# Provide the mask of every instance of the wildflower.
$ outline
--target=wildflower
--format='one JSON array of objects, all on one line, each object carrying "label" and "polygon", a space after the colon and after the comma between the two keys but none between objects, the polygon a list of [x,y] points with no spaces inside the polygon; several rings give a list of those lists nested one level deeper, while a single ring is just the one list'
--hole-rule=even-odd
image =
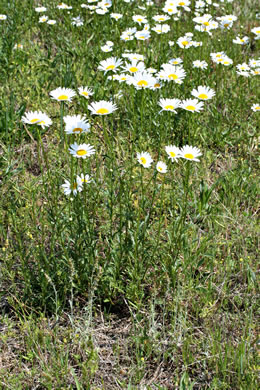
[{"label": "wildflower", "polygon": [[156,15],[152,17],[152,19],[159,23],[165,22],[166,21],[170,19],[168,15]]},{"label": "wildflower", "polygon": [[193,61],[193,67],[195,68],[206,69],[208,66],[207,62],[203,60],[204,61],[197,60],[195,61]]},{"label": "wildflower", "polygon": [[246,45],[250,41],[249,37],[245,36],[242,38],[241,39],[238,35],[234,40],[233,38],[233,43],[242,45]]},{"label": "wildflower", "polygon": [[136,39],[139,40],[145,40],[150,38],[150,32],[145,30],[141,30],[143,31],[137,31],[135,34]]},{"label": "wildflower", "polygon": [[82,86],[78,88],[78,91],[81,96],[83,96],[87,99],[88,99],[90,98],[88,97],[93,95],[93,90],[87,87],[84,87]]},{"label": "wildflower", "polygon": [[152,157],[151,156],[148,152],[140,152],[142,153],[137,153],[137,158],[139,163],[145,168],[149,168],[151,165],[153,161]]},{"label": "wildflower", "polygon": [[181,107],[186,110],[194,113],[195,112],[200,112],[203,108],[203,103],[198,101],[198,99],[188,99],[183,101],[182,100]]},{"label": "wildflower", "polygon": [[189,37],[186,36],[178,38],[177,42],[175,43],[177,43],[179,47],[186,49],[190,48],[193,44],[191,38]]},{"label": "wildflower", "polygon": [[260,60],[250,59],[249,61],[249,65],[252,69],[253,68],[260,66]]},{"label": "wildflower", "polygon": [[184,61],[180,58],[173,58],[169,60],[169,64],[174,65],[179,65]]},{"label": "wildflower", "polygon": [[68,115],[63,117],[65,124],[66,124],[65,131],[68,134],[77,134],[86,133],[90,131],[90,126],[88,122],[85,118],[85,116],[81,117],[81,115],[77,115],[71,116]]},{"label": "wildflower", "polygon": [[17,42],[14,46],[14,50],[21,49],[22,50],[23,49],[23,45],[21,44],[17,44]]},{"label": "wildflower", "polygon": [[252,33],[256,35],[256,38],[257,40],[260,39],[260,26],[258,27],[256,27],[251,30]]},{"label": "wildflower", "polygon": [[92,182],[92,180],[88,174],[85,174],[85,176],[82,172],[81,174],[77,176],[77,182],[81,183],[82,184],[87,184],[91,182]]},{"label": "wildflower", "polygon": [[68,6],[68,5],[64,3],[61,3],[57,5],[57,8],[60,9],[64,9],[68,10],[72,9],[72,6]]},{"label": "wildflower", "polygon": [[52,120],[44,113],[40,111],[39,112],[37,111],[34,112],[30,111],[31,112],[25,113],[25,114],[22,118],[23,123],[30,124],[36,124],[42,127],[43,128],[48,127],[52,124]]},{"label": "wildflower", "polygon": [[253,104],[251,107],[251,109],[255,112],[260,111],[260,104]]},{"label": "wildflower", "polygon": [[75,143],[71,145],[70,146],[69,151],[73,156],[77,158],[81,158],[86,159],[86,157],[88,157],[96,153],[94,147],[89,144],[79,144]]},{"label": "wildflower", "polygon": [[243,64],[239,64],[235,67],[240,71],[250,71],[250,67],[245,63],[241,63]]},{"label": "wildflower", "polygon": [[36,13],[37,11],[38,13],[47,11],[47,8],[42,6],[43,7],[36,7],[35,9]]},{"label": "wildflower", "polygon": [[191,94],[195,97],[202,100],[208,100],[212,98],[215,94],[214,90],[209,88],[209,87],[198,86],[197,90],[195,89],[192,90]]},{"label": "wildflower", "polygon": [[50,94],[52,98],[58,101],[67,101],[71,102],[71,100],[76,94],[72,89],[66,88],[62,88],[60,87],[50,92]]},{"label": "wildflower", "polygon": [[139,25],[144,24],[148,22],[146,18],[144,16],[140,15],[133,15],[132,20],[133,18],[133,21],[137,22]]},{"label": "wildflower", "polygon": [[70,195],[71,193],[72,192],[75,197],[79,191],[80,192],[81,192],[83,188],[82,187],[82,183],[77,179],[75,182],[71,183],[67,180],[65,180],[65,183],[60,186],[63,188],[65,196],[66,195]]},{"label": "wildflower", "polygon": [[179,158],[181,153],[180,149],[178,147],[171,145],[165,147],[166,153],[167,153],[169,158],[173,161],[177,161],[177,158]]},{"label": "wildflower", "polygon": [[128,84],[132,84],[137,89],[142,89],[149,88],[153,87],[156,83],[156,78],[154,77],[149,73],[144,71],[145,72],[137,72],[133,75],[135,76],[129,76],[128,80],[127,81]]},{"label": "wildflower", "polygon": [[122,18],[123,15],[118,13],[112,13],[111,12],[110,17],[116,20],[120,20],[118,19]]},{"label": "wildflower", "polygon": [[111,102],[102,100],[103,101],[96,102],[92,102],[88,107],[88,108],[91,112],[92,116],[93,114],[98,115],[106,115],[111,113],[117,110],[117,106]]},{"label": "wildflower", "polygon": [[182,102],[178,99],[160,99],[159,104],[162,108],[163,109],[159,112],[166,111],[170,111],[176,113],[178,113],[174,110],[179,107],[180,107],[181,103]]},{"label": "wildflower", "polygon": [[100,70],[105,71],[106,74],[108,72],[106,71],[112,70],[114,73],[118,67],[122,64],[122,60],[115,57],[111,57],[105,60],[100,62],[100,64],[98,68]]},{"label": "wildflower", "polygon": [[48,18],[48,16],[44,15],[43,16],[39,18],[39,23],[42,23],[47,22]]},{"label": "wildflower", "polygon": [[167,171],[167,166],[164,162],[160,161],[158,161],[157,165],[156,163],[156,168],[158,172],[162,173],[166,173]]},{"label": "wildflower", "polygon": [[56,24],[56,20],[49,20],[48,19],[47,24],[52,25]]},{"label": "wildflower", "polygon": [[7,18],[7,16],[3,14],[0,14],[0,20],[6,20]]},{"label": "wildflower", "polygon": [[163,64],[162,66],[163,70],[162,70],[158,73],[158,77],[169,82],[169,81],[173,81],[176,83],[181,84],[186,75],[186,73],[184,69],[180,66],[176,66],[169,64]]},{"label": "wildflower", "polygon": [[101,50],[104,52],[109,52],[113,50],[113,48],[112,47],[108,45],[103,45],[105,46],[101,46]]},{"label": "wildflower", "polygon": [[136,60],[133,60],[131,64],[127,63],[125,65],[122,69],[129,72],[133,74],[139,71],[140,72],[144,71],[145,67],[144,62]]},{"label": "wildflower", "polygon": [[71,24],[76,26],[78,27],[83,25],[84,24],[83,21],[79,15],[78,17],[76,17],[72,18],[72,20]]},{"label": "wildflower", "polygon": [[198,148],[197,147],[193,147],[188,145],[185,145],[180,151],[180,157],[192,161],[190,160],[196,161],[200,161],[197,157],[201,156],[202,154]]},{"label": "wildflower", "polygon": [[170,26],[167,24],[162,24],[164,25],[157,24],[156,26],[151,29],[156,32],[157,34],[168,33],[166,32],[170,31]]}]

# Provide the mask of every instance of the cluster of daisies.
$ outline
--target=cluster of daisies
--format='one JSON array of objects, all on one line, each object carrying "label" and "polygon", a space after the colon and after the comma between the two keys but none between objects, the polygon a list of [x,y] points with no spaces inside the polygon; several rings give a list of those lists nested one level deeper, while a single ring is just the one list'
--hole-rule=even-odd
[{"label": "cluster of daisies", "polygon": [[[202,154],[198,148],[187,145],[180,149],[177,146],[171,145],[165,147],[165,150],[169,159],[173,162],[175,162],[180,158],[191,161],[195,161],[199,162],[199,161],[198,157],[202,155]],[[141,152],[141,153],[137,153],[137,159],[140,164],[145,168],[148,168],[152,166],[153,160],[149,152]],[[156,165],[156,168],[159,173],[166,173],[167,171],[167,164],[162,161],[158,161]]]}]

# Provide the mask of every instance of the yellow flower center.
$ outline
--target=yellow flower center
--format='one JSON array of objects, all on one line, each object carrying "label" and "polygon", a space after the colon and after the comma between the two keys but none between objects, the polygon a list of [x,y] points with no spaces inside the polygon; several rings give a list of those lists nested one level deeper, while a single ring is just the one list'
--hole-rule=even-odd
[{"label": "yellow flower center", "polygon": [[245,70],[245,67],[243,66],[241,66],[241,70]]},{"label": "yellow flower center", "polygon": [[186,153],[184,156],[185,158],[190,159],[194,159],[194,155],[190,153]]},{"label": "yellow flower center", "polygon": [[172,150],[169,154],[170,154],[170,156],[174,158],[176,156],[176,152],[175,154]]},{"label": "yellow flower center", "polygon": [[203,22],[203,23],[205,26],[209,26],[209,22],[205,21],[207,22]]},{"label": "yellow flower center", "polygon": [[66,95],[60,95],[58,98],[58,100],[68,100],[68,96]]},{"label": "yellow flower center", "polygon": [[168,75],[168,78],[171,79],[175,80],[179,78],[178,77],[176,74],[172,74]]},{"label": "yellow flower center", "polygon": [[208,99],[208,95],[207,95],[203,93],[201,93],[201,94],[197,96],[201,99]]},{"label": "yellow flower center", "polygon": [[142,18],[138,18],[137,21],[140,22],[143,20]]},{"label": "yellow flower center", "polygon": [[170,12],[174,11],[170,8],[166,11]]},{"label": "yellow flower center", "polygon": [[178,64],[180,62],[178,61],[174,61],[173,64]]},{"label": "yellow flower center", "polygon": [[74,128],[73,131],[74,132],[76,133],[77,132],[81,133],[83,130],[82,128]]},{"label": "yellow flower center", "polygon": [[134,67],[131,67],[129,68],[130,72],[134,73],[134,72],[138,71],[138,68],[133,66]]},{"label": "yellow flower center", "polygon": [[158,170],[162,171],[162,167],[160,166],[158,166]]},{"label": "yellow flower center", "polygon": [[225,26],[223,27],[226,27],[226,29],[229,25],[229,23],[227,23],[223,25]]},{"label": "yellow flower center", "polygon": [[224,61],[224,64],[227,65],[229,64],[229,61]]},{"label": "yellow flower center", "polygon": [[39,119],[37,118],[32,119],[30,121],[31,123],[35,123],[39,121]]},{"label": "yellow flower center", "polygon": [[260,34],[260,30],[257,30],[256,33],[259,34]]},{"label": "yellow flower center", "polygon": [[184,6],[185,4],[185,2],[179,2],[178,5],[180,6]]},{"label": "yellow flower center", "polygon": [[185,46],[189,44],[189,42],[187,41],[182,41],[182,45]]},{"label": "yellow flower center", "polygon": [[260,106],[258,106],[254,108],[257,110],[260,110]]},{"label": "yellow flower center", "polygon": [[222,62],[223,60],[224,59],[220,58],[216,61],[218,62]]},{"label": "yellow flower center", "polygon": [[137,82],[137,85],[142,87],[147,86],[148,86],[148,82],[145,80],[141,80]]},{"label": "yellow flower center", "polygon": [[108,114],[109,112],[109,110],[105,108],[101,108],[97,110],[97,114]]},{"label": "yellow flower center", "polygon": [[168,105],[164,107],[166,108],[164,109],[169,110],[174,110],[174,106],[172,105]]},{"label": "yellow flower center", "polygon": [[85,96],[88,96],[89,95],[88,92],[83,91],[81,94]]},{"label": "yellow flower center", "polygon": [[106,67],[106,70],[111,70],[115,69],[115,65],[110,65]]},{"label": "yellow flower center", "polygon": [[44,125],[45,123],[45,121],[42,121],[38,122],[38,125]]},{"label": "yellow flower center", "polygon": [[80,156],[83,156],[87,154],[87,151],[84,149],[81,149],[77,150],[76,154]]},{"label": "yellow flower center", "polygon": [[126,77],[124,76],[120,78],[122,79],[120,80],[125,81],[126,79]]},{"label": "yellow flower center", "polygon": [[154,84],[155,89],[156,88],[159,88],[161,85],[158,83]]},{"label": "yellow flower center", "polygon": [[141,157],[140,160],[142,163],[142,164],[146,164],[146,160],[147,161],[145,157]]},{"label": "yellow flower center", "polygon": [[166,19],[164,18],[159,18],[158,20],[160,21],[164,21]]},{"label": "yellow flower center", "polygon": [[73,183],[72,188],[73,190],[77,189],[77,183],[75,183],[77,182]]},{"label": "yellow flower center", "polygon": [[193,105],[190,105],[186,106],[186,109],[191,111],[195,111],[196,107],[192,106]]}]

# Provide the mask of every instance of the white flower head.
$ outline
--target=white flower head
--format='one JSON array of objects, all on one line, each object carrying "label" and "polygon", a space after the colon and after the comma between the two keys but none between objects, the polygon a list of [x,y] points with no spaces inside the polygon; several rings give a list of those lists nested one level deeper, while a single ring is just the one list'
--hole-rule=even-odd
[{"label": "white flower head", "polygon": [[75,143],[71,145],[70,144],[69,152],[73,157],[85,159],[90,156],[96,153],[94,147],[89,144],[79,144]]},{"label": "white flower head", "polygon": [[153,161],[152,157],[151,156],[148,152],[140,152],[142,153],[137,153],[137,158],[139,163],[145,168],[149,168],[151,165]]}]

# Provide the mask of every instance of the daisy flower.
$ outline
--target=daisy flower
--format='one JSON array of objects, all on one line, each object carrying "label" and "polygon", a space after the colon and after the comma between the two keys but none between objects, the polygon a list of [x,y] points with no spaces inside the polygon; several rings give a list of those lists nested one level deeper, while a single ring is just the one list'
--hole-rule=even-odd
[{"label": "daisy flower", "polygon": [[253,104],[251,107],[251,109],[255,112],[260,111],[260,104]]},{"label": "daisy flower", "polygon": [[99,66],[98,69],[104,71],[106,74],[107,72],[107,71],[111,70],[114,72],[116,71],[118,67],[122,64],[122,60],[115,57],[111,57],[103,61],[101,61]]},{"label": "daisy flower", "polygon": [[215,91],[212,89],[208,87],[200,86],[197,87],[199,88],[191,90],[193,91],[190,93],[195,97],[202,100],[208,100],[215,96]]},{"label": "daisy flower", "polygon": [[47,24],[52,25],[56,24],[56,20],[49,20],[48,19]]},{"label": "daisy flower", "polygon": [[71,100],[76,94],[72,89],[68,88],[62,88],[60,87],[50,92],[50,96],[54,99],[58,101],[67,101],[71,102]]},{"label": "daisy flower", "polygon": [[82,86],[78,88],[79,95],[83,96],[87,99],[89,99],[89,97],[93,95],[93,90],[87,87],[84,87]]},{"label": "daisy flower", "polygon": [[195,161],[199,162],[200,161],[197,157],[201,156],[202,154],[198,148],[197,147],[193,147],[188,145],[185,145],[180,151],[180,157],[191,161]]},{"label": "daisy flower", "polygon": [[137,89],[142,89],[154,87],[157,81],[155,77],[153,77],[150,73],[146,72],[138,72],[133,75],[135,76],[129,76],[128,80],[127,81],[128,84],[132,84]]},{"label": "daisy flower", "polygon": [[101,50],[104,52],[109,52],[113,50],[113,48],[112,47],[108,45],[103,45],[105,46],[101,46]]},{"label": "daisy flower", "polygon": [[206,69],[208,66],[207,62],[203,60],[204,61],[197,60],[195,61],[193,61],[193,67],[195,68]]},{"label": "daisy flower", "polygon": [[57,5],[57,8],[60,9],[67,9],[68,10],[72,9],[72,6],[68,6],[68,5],[64,3],[61,3]]},{"label": "daisy flower", "polygon": [[160,99],[159,104],[162,108],[163,109],[159,112],[166,111],[170,111],[176,113],[178,112],[174,110],[179,107],[180,107],[181,103],[182,102],[178,99]]},{"label": "daisy flower", "polygon": [[110,17],[116,20],[120,20],[118,19],[122,18],[123,15],[118,13],[112,13],[111,12]]},{"label": "daisy flower", "polygon": [[66,125],[65,130],[66,133],[69,134],[78,134],[90,132],[90,125],[86,119],[85,120],[85,116],[77,115],[73,115],[75,116],[64,116],[63,118]]},{"label": "daisy flower", "polygon": [[87,184],[91,182],[92,182],[92,180],[88,174],[85,174],[85,176],[82,172],[80,176],[79,174],[77,177],[77,182],[81,183],[83,186],[83,184]]},{"label": "daisy flower", "polygon": [[141,30],[143,31],[137,31],[135,34],[135,38],[138,40],[145,40],[150,38],[150,32],[145,30]]},{"label": "daisy flower", "polygon": [[149,168],[151,165],[153,161],[152,157],[151,156],[148,152],[140,152],[142,153],[137,153],[137,158],[139,163],[145,168]]},{"label": "daisy flower", "polygon": [[163,79],[164,80],[169,81],[167,82],[173,81],[176,83],[181,84],[186,75],[186,73],[184,69],[180,66],[176,66],[169,64],[163,64],[162,66],[163,70],[162,70],[158,73],[158,77]]},{"label": "daisy flower", "polygon": [[43,16],[39,18],[39,23],[42,23],[47,22],[48,18],[48,16],[44,15]]},{"label": "daisy flower", "polygon": [[156,15],[152,17],[152,19],[159,23],[165,22],[166,21],[170,19],[171,18],[167,15]]},{"label": "daisy flower", "polygon": [[199,102],[198,99],[185,99],[187,100],[183,100],[181,104],[181,108],[182,108],[186,110],[194,113],[195,112],[200,112],[203,108],[203,102]]},{"label": "daisy flower", "polygon": [[36,13],[37,11],[38,13],[47,11],[47,8],[42,6],[43,7],[36,7],[35,9]]},{"label": "daisy flower", "polygon": [[92,102],[88,107],[88,108],[91,112],[92,115],[106,115],[111,113],[117,110],[117,106],[111,102],[102,100],[98,102]]},{"label": "daisy flower", "polygon": [[249,37],[245,36],[242,38],[241,39],[238,35],[234,40],[233,38],[233,43],[242,45],[246,45],[250,41]]},{"label": "daisy flower", "polygon": [[167,166],[164,162],[160,161],[158,161],[157,165],[156,163],[156,168],[158,172],[162,173],[166,173],[167,171]]},{"label": "daisy flower", "polygon": [[191,38],[190,38],[186,36],[182,37],[180,37],[176,42],[180,48],[188,49],[189,48],[193,45]]},{"label": "daisy flower", "polygon": [[125,65],[122,69],[131,73],[135,73],[139,71],[141,72],[145,70],[145,67],[144,62],[136,60],[133,60],[131,64],[127,63],[125,63]]},{"label": "daisy flower", "polygon": [[7,18],[7,16],[3,14],[0,14],[0,20],[6,20]]},{"label": "daisy flower", "polygon": [[71,183],[67,180],[65,180],[65,183],[60,186],[64,189],[63,190],[65,195],[70,195],[71,193],[72,192],[75,197],[79,191],[80,192],[83,190],[81,182],[77,179],[78,180],[72,183]]},{"label": "daisy flower", "polygon": [[249,65],[252,69],[253,68],[260,66],[260,60],[250,59],[249,61]]},{"label": "daisy flower", "polygon": [[43,128],[48,127],[52,124],[52,120],[44,113],[40,111],[39,112],[37,111],[33,112],[31,111],[27,113],[22,117],[22,119],[23,123],[30,124],[36,124],[42,127]]},{"label": "daisy flower", "polygon": [[173,58],[169,60],[169,64],[174,65],[179,65],[184,61],[180,58]]},{"label": "daisy flower", "polygon": [[251,30],[252,33],[256,35],[256,38],[257,40],[260,39],[260,26],[258,27],[256,27]]},{"label": "daisy flower", "polygon": [[241,63],[243,64],[239,64],[235,67],[240,71],[250,71],[250,67],[245,63]]},{"label": "daisy flower", "polygon": [[81,158],[86,159],[86,157],[88,157],[96,153],[94,147],[89,144],[79,144],[75,143],[71,145],[70,144],[69,153],[73,156],[77,158]]},{"label": "daisy flower", "polygon": [[177,158],[179,158],[181,153],[180,149],[178,147],[171,145],[165,147],[166,153],[167,153],[169,158],[173,161],[177,161]]},{"label": "daisy flower", "polygon": [[137,22],[139,25],[148,23],[147,19],[143,16],[141,15],[133,15],[132,17],[133,21]]}]

